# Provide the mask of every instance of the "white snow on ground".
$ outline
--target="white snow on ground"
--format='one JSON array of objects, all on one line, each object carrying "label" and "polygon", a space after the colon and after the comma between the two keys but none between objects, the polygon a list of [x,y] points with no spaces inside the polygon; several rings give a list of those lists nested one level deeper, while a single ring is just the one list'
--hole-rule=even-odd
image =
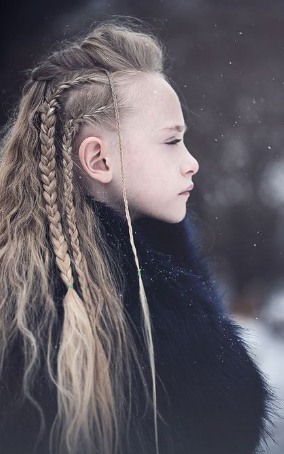
[{"label": "white snow on ground", "polygon": [[[247,343],[253,358],[265,376],[277,395],[281,414],[284,418],[284,335],[276,334],[272,327],[269,326],[266,321],[259,318],[256,319],[244,317],[234,314],[232,317],[237,323],[245,329],[243,336]],[[273,435],[278,444],[277,446],[273,441],[268,440],[269,448],[265,454],[284,454],[284,419],[277,420]]]}]

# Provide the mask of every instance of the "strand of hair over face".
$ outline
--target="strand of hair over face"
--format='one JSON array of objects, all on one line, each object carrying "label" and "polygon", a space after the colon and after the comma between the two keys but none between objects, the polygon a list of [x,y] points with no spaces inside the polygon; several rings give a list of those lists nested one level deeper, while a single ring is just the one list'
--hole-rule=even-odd
[{"label": "strand of hair over face", "polygon": [[[68,251],[68,246],[63,233],[57,202],[55,167],[55,152],[54,137],[56,118],[55,112],[59,107],[59,98],[64,91],[86,82],[91,83],[96,81],[95,77],[83,75],[60,85],[41,108],[40,140],[42,153],[39,165],[43,187],[43,196],[45,200],[47,216],[50,222],[51,240],[54,247],[55,259],[62,279],[67,288],[66,294],[63,301],[65,311],[70,314],[77,313],[79,318],[83,303],[73,286],[74,282],[71,265],[71,258]],[[80,248],[73,199],[72,167],[73,163],[71,156],[72,142],[79,128],[80,118],[68,120],[63,127],[63,140],[64,188],[64,196],[66,217],[70,238],[70,242],[74,265],[77,274],[90,323],[93,334],[96,329],[94,322],[96,315],[94,306],[92,302],[85,275],[86,264],[80,252]],[[110,84],[116,119],[119,144],[123,198],[125,207],[125,212],[129,230],[129,235],[138,275],[140,300],[144,316],[144,327],[143,332],[145,341],[148,346],[148,352],[151,370],[153,395],[155,440],[157,454],[159,454],[158,441],[155,365],[151,321],[148,304],[142,279],[138,256],[134,241],[131,220],[128,205],[125,183],[118,105],[111,74],[104,68]],[[101,343],[95,343],[96,354],[104,355],[104,350]],[[60,362],[65,357],[62,351],[58,359],[59,383],[60,385]],[[63,335],[68,336],[70,327],[66,326]],[[106,387],[111,387],[110,383],[105,383]],[[97,371],[92,371],[95,377]],[[105,337],[104,341],[109,342]],[[102,428],[102,433],[106,428]],[[71,446],[67,447],[71,450]]]},{"label": "strand of hair over face", "polygon": [[141,275],[141,271],[134,241],[131,220],[129,212],[124,175],[123,158],[120,129],[119,114],[116,96],[111,77],[108,71],[106,72],[110,82],[115,110],[118,131],[120,155],[121,171],[123,195],[126,216],[128,224],[130,240],[136,264],[139,282],[139,294],[141,303],[147,322],[148,322],[145,327],[146,342],[150,347],[149,358],[151,367],[153,390],[154,415],[155,435],[156,450],[159,454],[158,441],[157,418],[156,407],[157,409],[156,392],[155,367],[154,351],[151,328],[151,321],[149,312],[149,308]]}]

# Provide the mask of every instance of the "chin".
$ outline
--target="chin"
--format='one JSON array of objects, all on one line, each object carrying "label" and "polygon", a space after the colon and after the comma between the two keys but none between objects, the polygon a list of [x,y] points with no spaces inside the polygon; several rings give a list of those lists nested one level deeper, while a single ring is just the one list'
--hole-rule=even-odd
[{"label": "chin", "polygon": [[186,215],[186,210],[182,212],[182,213],[174,215],[170,217],[171,216],[165,216],[163,219],[161,218],[164,222],[172,223],[173,224],[181,222],[185,217]]},{"label": "chin", "polygon": [[169,209],[165,211],[159,211],[161,212],[156,211],[142,212],[137,212],[137,211],[132,213],[131,218],[133,221],[138,219],[142,217],[148,217],[156,219],[165,222],[169,223],[174,224],[181,222],[185,217],[187,212],[186,207],[182,210],[174,212]]},{"label": "chin", "polygon": [[185,212],[183,215],[176,220],[171,223],[179,223],[180,222],[185,218],[186,214]]}]

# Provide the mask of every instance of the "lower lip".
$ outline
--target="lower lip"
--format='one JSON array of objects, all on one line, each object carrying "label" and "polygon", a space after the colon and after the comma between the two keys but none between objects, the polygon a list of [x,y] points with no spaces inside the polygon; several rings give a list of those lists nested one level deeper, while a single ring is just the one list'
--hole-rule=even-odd
[{"label": "lower lip", "polygon": [[189,195],[190,194],[189,191],[186,191],[179,194],[180,195]]}]

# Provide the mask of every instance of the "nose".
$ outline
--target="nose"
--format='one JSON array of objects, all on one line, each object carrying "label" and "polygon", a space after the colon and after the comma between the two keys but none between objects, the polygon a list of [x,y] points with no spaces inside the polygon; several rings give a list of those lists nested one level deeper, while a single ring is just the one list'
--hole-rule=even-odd
[{"label": "nose", "polygon": [[198,172],[199,168],[199,164],[197,160],[192,156],[192,154],[187,151],[187,162],[185,165],[186,173],[190,173],[193,175],[194,175]]}]

